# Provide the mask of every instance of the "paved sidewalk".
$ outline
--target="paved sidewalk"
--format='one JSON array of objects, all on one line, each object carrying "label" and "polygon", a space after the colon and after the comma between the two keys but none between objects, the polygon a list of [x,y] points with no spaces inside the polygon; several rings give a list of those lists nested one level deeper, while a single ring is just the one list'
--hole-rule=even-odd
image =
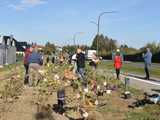
[{"label": "paved sidewalk", "polygon": [[[155,94],[160,94],[160,80],[158,79],[153,79],[149,80],[141,79],[144,77],[140,76],[139,77],[134,75],[129,74],[127,77],[130,79],[130,86],[136,89],[142,90],[144,92],[148,92],[146,93],[152,94],[157,93]],[[108,73],[114,74],[110,72],[112,71],[102,69],[98,69],[97,71],[99,75],[100,74],[102,75],[106,74],[106,70]],[[123,83],[126,76],[122,74],[121,75],[121,80]]]},{"label": "paved sidewalk", "polygon": [[[142,90],[144,92],[146,92],[150,94],[160,94],[160,81],[153,80],[155,81],[151,80],[145,80],[141,78],[139,78],[132,76],[126,76],[129,78],[130,82],[130,86],[137,89]],[[121,76],[122,79],[121,79],[124,83],[124,77],[127,77],[123,75],[121,75]]]}]

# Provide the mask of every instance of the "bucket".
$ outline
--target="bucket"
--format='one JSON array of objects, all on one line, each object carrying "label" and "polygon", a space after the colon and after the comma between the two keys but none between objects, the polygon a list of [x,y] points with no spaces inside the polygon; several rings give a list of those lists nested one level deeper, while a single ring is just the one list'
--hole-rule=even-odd
[{"label": "bucket", "polygon": [[131,98],[131,93],[129,91],[125,91],[124,94],[124,99],[128,99]]},{"label": "bucket", "polygon": [[63,89],[61,89],[57,91],[57,95],[58,105],[59,107],[63,107],[65,103],[65,90]]},{"label": "bucket", "polygon": [[106,90],[107,94],[111,94],[111,90],[107,90],[107,92]]}]

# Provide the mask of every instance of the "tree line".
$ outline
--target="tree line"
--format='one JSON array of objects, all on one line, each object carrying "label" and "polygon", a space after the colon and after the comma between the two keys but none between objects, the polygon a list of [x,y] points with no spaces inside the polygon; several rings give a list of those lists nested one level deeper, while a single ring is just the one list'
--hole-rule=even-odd
[{"label": "tree line", "polygon": [[[141,58],[141,54],[145,52],[145,48],[150,48],[152,53],[153,53],[153,58],[160,62],[160,43],[152,42],[147,44],[141,48],[137,49],[137,48],[130,47],[125,44],[121,44],[116,40],[103,35],[103,34],[100,35],[96,35],[93,40],[91,46],[83,45],[80,46],[68,45],[63,46],[62,49],[63,52],[68,52],[70,54],[74,54],[76,50],[77,47],[81,47],[84,50],[88,50],[90,49],[97,50],[97,42],[98,44],[98,53],[99,55],[107,58],[107,56],[111,56],[114,51],[118,48],[121,50],[126,57],[127,60],[127,55],[129,60],[130,55],[133,60],[137,55],[139,60]],[[56,47],[54,43],[47,42],[44,48],[44,53],[49,55],[56,52]]]}]

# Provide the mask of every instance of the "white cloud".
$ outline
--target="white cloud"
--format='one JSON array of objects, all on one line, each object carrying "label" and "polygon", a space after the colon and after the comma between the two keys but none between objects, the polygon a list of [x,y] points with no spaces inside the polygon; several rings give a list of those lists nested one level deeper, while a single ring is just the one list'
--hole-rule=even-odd
[{"label": "white cloud", "polygon": [[42,4],[45,4],[47,2],[43,0],[22,0],[21,3],[21,4],[25,5],[34,6]]},{"label": "white cloud", "polygon": [[47,3],[47,1],[45,0],[22,0],[17,4],[11,4],[8,6],[16,10],[23,10],[27,8],[33,7]]}]

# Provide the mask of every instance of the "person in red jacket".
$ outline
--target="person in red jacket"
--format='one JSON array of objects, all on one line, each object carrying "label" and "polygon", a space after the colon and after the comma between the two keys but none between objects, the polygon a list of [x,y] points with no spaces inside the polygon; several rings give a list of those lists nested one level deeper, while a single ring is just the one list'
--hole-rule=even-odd
[{"label": "person in red jacket", "polygon": [[25,69],[25,75],[24,84],[28,84],[29,74],[28,76],[29,68],[29,64],[28,60],[30,55],[31,55],[32,51],[32,47],[27,47],[24,54],[24,58],[23,61]]},{"label": "person in red jacket", "polygon": [[122,66],[122,59],[120,55],[120,50],[118,48],[117,51],[115,58],[114,56],[114,66],[116,71],[117,79],[119,80],[120,79],[119,74],[120,76],[120,70]]}]

